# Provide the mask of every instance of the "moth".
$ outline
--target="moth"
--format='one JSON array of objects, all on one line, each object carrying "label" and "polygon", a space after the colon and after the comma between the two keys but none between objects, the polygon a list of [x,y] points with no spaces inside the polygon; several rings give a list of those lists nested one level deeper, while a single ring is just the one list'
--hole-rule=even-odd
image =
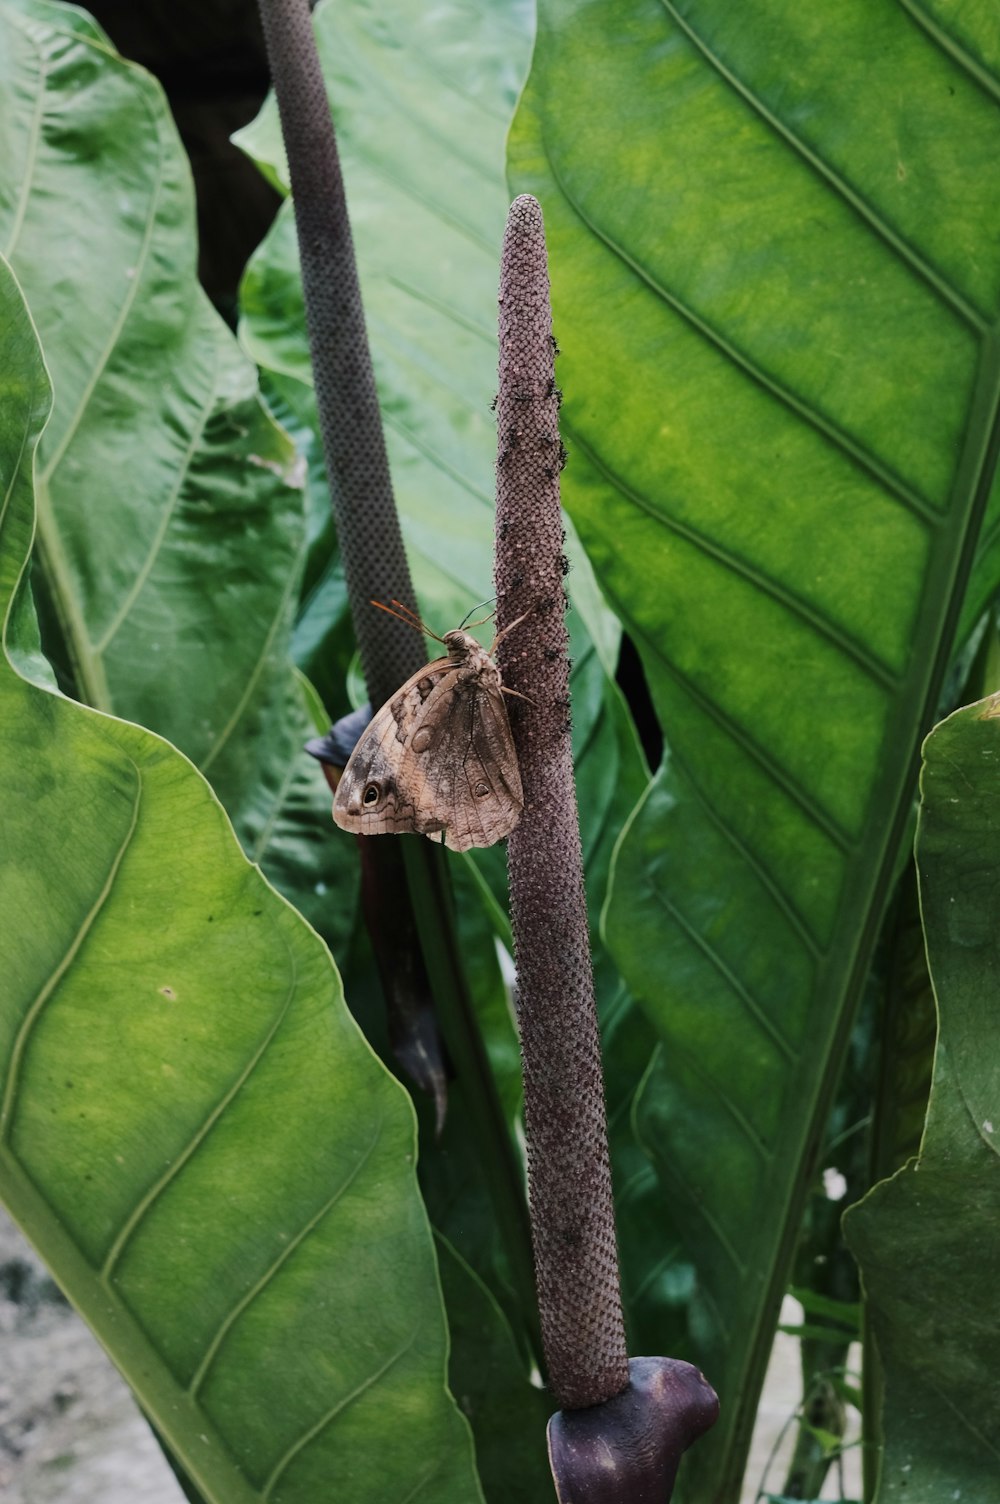
[{"label": "moth", "polygon": [[492,655],[500,639],[524,618],[509,624],[488,653],[470,633],[458,628],[439,637],[424,626],[409,608],[393,602],[400,610],[389,612],[442,643],[448,654],[432,662],[411,677],[374,716],[355,747],[339,781],[333,805],[333,819],[339,827],[361,835],[417,832],[459,851],[491,845],[506,837],[518,823],[523,807],[522,785],[504,698],[507,693]]}]

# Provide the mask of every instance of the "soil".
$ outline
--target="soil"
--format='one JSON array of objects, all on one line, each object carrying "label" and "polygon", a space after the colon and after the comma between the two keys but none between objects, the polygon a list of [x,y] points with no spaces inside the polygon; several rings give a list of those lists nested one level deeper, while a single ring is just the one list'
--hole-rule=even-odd
[{"label": "soil", "polygon": [[0,1496],[6,1504],[184,1504],[184,1497],[129,1390],[84,1322],[68,1305],[35,1253],[0,1209]]}]

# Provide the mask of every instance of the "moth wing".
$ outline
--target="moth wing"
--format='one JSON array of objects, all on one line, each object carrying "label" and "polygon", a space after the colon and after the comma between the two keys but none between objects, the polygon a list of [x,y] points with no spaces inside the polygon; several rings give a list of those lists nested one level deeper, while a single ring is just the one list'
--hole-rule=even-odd
[{"label": "moth wing", "polygon": [[499,674],[492,665],[474,678],[466,679],[455,687],[452,707],[435,745],[427,750],[435,769],[436,806],[444,824],[441,840],[456,851],[491,845],[506,837],[517,824],[523,808],[523,791],[506,708],[501,691]]},{"label": "moth wing", "polygon": [[430,663],[413,675],[374,715],[356,745],[341,776],[333,804],[333,820],[339,827],[363,835],[416,832],[431,835],[443,828],[428,814],[426,792],[420,785],[421,761],[413,756],[412,743],[431,698],[456,671],[448,658],[443,658]]},{"label": "moth wing", "polygon": [[523,805],[523,793],[498,672],[490,662],[472,676],[447,659],[439,659],[412,677],[378,712],[362,736],[343,773],[334,803],[333,818],[340,827],[364,834],[419,832],[459,850],[490,845],[506,836],[518,821]]}]

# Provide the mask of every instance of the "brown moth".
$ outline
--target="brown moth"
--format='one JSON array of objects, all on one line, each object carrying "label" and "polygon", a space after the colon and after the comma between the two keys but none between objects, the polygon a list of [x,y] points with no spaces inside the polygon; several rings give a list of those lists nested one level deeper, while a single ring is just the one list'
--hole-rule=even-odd
[{"label": "brown moth", "polygon": [[492,845],[507,836],[519,820],[523,806],[522,786],[504,699],[499,672],[491,656],[469,632],[457,629],[439,638],[448,652],[412,676],[375,714],[354,749],[340,779],[332,810],[336,825],[360,835],[417,832],[459,851]]}]

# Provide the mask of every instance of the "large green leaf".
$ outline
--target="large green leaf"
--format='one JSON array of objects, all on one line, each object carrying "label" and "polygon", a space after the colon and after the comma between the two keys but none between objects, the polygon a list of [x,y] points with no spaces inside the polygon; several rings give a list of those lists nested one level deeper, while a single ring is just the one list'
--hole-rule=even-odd
[{"label": "large green leaf", "polygon": [[376,1060],[348,1014],[326,948],[241,854],[225,815],[201,775],[166,742],[136,726],[98,714],[19,678],[9,659],[31,649],[24,595],[9,609],[25,570],[32,532],[32,462],[48,403],[48,382],[31,322],[7,265],[0,263],[0,590],[6,656],[0,662],[0,784],[3,790],[3,996],[0,1002],[0,1187],[4,1200],[116,1360],[165,1440],[211,1504],[310,1504],[327,1496],[379,1504],[480,1499],[468,1430],[445,1391],[446,1335],[430,1233],[414,1180],[414,1121],[408,1099]]},{"label": "large green leaf", "polygon": [[144,71],[116,57],[88,17],[69,7],[24,0],[0,7],[0,245],[22,280],[52,373],[56,403],[40,454],[37,591],[45,612],[45,640],[71,692],[95,706],[141,722],[169,737],[211,778],[249,854],[326,932],[341,933],[351,920],[353,889],[329,832],[329,794],[320,771],[300,749],[310,730],[287,656],[303,547],[302,479],[295,451],[259,402],[255,373],[197,285],[195,217],[188,164],[159,87]]},{"label": "large green leaf", "polygon": [[1000,694],[949,716],[925,741],[917,847],[921,908],[940,1026],[929,1112],[919,1156],[874,1190],[844,1218],[851,1245],[861,1264],[870,1320],[884,1372],[884,1449],[877,1497],[880,1504],[906,1496],[931,1504],[993,1499],[1000,1474],[1000,1403],[995,1382],[996,1351],[997,1229],[1000,1224],[1000,1059],[994,1046],[1000,943]]},{"label": "large green leaf", "polygon": [[[721,1393],[722,1419],[686,1460],[682,1488],[699,1503],[734,1500],[804,1197],[911,796],[917,741],[938,693],[987,496],[996,440],[1000,203],[991,191],[1000,144],[997,86],[963,46],[908,5],[863,0],[813,7],[772,0],[733,6],[721,0],[542,0],[533,70],[510,136],[512,186],[537,194],[546,214],[570,458],[564,495],[605,592],[636,639],[669,746],[665,764],[620,845],[607,920],[608,943],[664,1044],[638,1104],[639,1125],[663,1180],[662,1246],[678,1241],[695,1280],[684,1323],[663,1321],[657,1346],[697,1358]],[[987,28],[985,8],[964,7],[962,24]]]}]

